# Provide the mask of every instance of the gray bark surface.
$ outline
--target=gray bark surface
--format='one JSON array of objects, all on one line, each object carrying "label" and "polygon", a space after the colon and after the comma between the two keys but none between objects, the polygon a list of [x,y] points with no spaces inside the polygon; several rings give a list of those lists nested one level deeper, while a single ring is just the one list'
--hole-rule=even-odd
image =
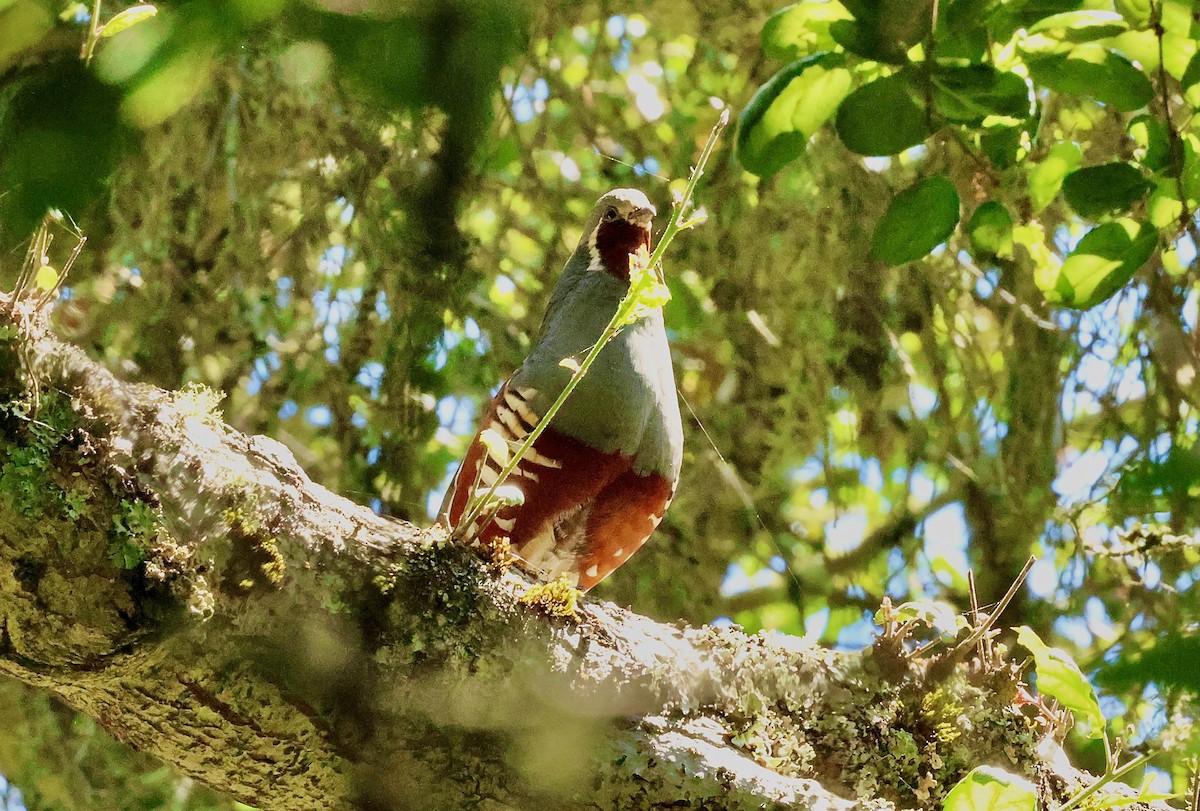
[{"label": "gray bark surface", "polygon": [[173,393],[123,382],[47,331],[43,315],[22,304],[9,322],[17,330],[0,352],[0,672],[58,695],[118,737],[211,786],[262,809],[637,808],[669,807],[827,809],[929,807],[972,765],[991,763],[1034,780],[1046,798],[1061,797],[1088,778],[1061,764],[1038,726],[1013,706],[1015,682],[1010,670],[962,667],[936,677],[886,643],[856,654],[831,652],[790,637],[661,624],[608,603],[584,599],[575,618],[550,618],[519,601],[529,584],[513,571],[497,576],[470,550],[447,545],[437,532],[390,520],[312,483],[283,444],[238,433],[217,419],[203,391]]}]

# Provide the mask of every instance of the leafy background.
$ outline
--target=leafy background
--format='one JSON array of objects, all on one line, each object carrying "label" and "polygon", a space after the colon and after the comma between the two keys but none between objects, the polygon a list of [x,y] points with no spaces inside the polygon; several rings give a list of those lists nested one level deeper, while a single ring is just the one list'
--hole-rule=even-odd
[{"label": "leafy background", "polygon": [[[1031,554],[1038,559],[1004,626],[1027,625],[1067,651],[1097,685],[1112,734],[1155,753],[1148,771],[1160,789],[1184,791],[1197,736],[1200,448],[1197,444],[1197,207],[1200,202],[1200,64],[1196,7],[1182,0],[847,0],[843,1],[515,5],[494,0],[410,4],[203,0],[164,4],[155,16],[97,41],[89,65],[79,59],[94,9],[78,3],[0,0],[0,249],[11,280],[28,236],[50,206],[64,211],[50,262],[61,268],[76,225],[90,238],[63,291],[57,328],[125,377],[175,389],[194,381],[226,393],[224,415],[235,427],[284,440],[315,479],[384,513],[427,523],[489,392],[521,359],[586,211],[608,187],[635,184],[666,209],[721,109],[732,108],[739,126],[714,157],[698,194],[709,221],[677,241],[668,258],[668,320],[689,437],[680,494],[653,542],[596,591],[653,617],[777,629],[850,649],[870,644],[880,600],[938,599],[965,611],[969,568],[985,605],[997,601]],[[9,806],[223,808],[229,803],[110,741],[89,722],[13,683],[3,683],[0,760]],[[1077,764],[1103,772],[1101,744],[1076,734],[1070,740]],[[125,7],[103,5],[100,22]]]}]

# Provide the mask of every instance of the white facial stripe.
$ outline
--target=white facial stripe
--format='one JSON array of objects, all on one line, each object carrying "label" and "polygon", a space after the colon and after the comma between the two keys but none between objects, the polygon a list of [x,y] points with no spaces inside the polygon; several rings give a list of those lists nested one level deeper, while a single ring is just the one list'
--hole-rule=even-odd
[{"label": "white facial stripe", "polygon": [[601,256],[597,246],[597,239],[599,228],[599,224],[589,237],[589,249],[590,261],[586,272],[596,272],[604,269]]}]

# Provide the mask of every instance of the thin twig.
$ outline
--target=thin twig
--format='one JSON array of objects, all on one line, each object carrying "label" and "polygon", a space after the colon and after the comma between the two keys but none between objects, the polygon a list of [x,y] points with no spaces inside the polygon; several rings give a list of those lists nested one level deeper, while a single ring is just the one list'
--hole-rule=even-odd
[{"label": "thin twig", "polygon": [[951,656],[959,655],[962,650],[968,649],[984,637],[1015,596],[1036,560],[1035,556],[1031,555],[1026,562],[1006,593],[1001,599],[994,610],[981,625],[975,628],[971,635],[950,652]]},{"label": "thin twig", "polygon": [[51,289],[42,297],[37,306],[39,308],[56,299],[60,292],[71,269],[81,253],[87,241],[87,236],[80,236],[57,277],[55,282]]},{"label": "thin twig", "polygon": [[99,28],[99,20],[102,0],[95,0],[90,19],[88,33],[83,46],[83,52],[81,55],[86,65],[90,65],[91,60],[98,40]]},{"label": "thin twig", "polygon": [[1005,610],[1017,593],[1036,559],[1032,554],[1005,594],[997,604],[995,609],[980,623],[973,629],[971,634],[949,651],[931,662],[930,673],[935,677],[944,674],[972,648],[987,636],[992,627]]},{"label": "thin twig", "polygon": [[[976,583],[973,569],[969,569],[967,575],[972,627],[978,627],[979,623],[979,607]],[[990,638],[986,635],[979,640],[979,656],[982,661],[988,661],[988,651]]]}]

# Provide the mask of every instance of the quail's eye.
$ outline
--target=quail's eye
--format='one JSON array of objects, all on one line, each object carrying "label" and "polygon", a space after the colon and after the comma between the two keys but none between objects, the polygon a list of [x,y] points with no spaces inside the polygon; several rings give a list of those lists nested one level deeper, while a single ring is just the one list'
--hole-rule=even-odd
[{"label": "quail's eye", "polygon": [[603,216],[605,221],[611,222],[617,219],[618,213],[616,209],[610,206],[606,211]]}]

